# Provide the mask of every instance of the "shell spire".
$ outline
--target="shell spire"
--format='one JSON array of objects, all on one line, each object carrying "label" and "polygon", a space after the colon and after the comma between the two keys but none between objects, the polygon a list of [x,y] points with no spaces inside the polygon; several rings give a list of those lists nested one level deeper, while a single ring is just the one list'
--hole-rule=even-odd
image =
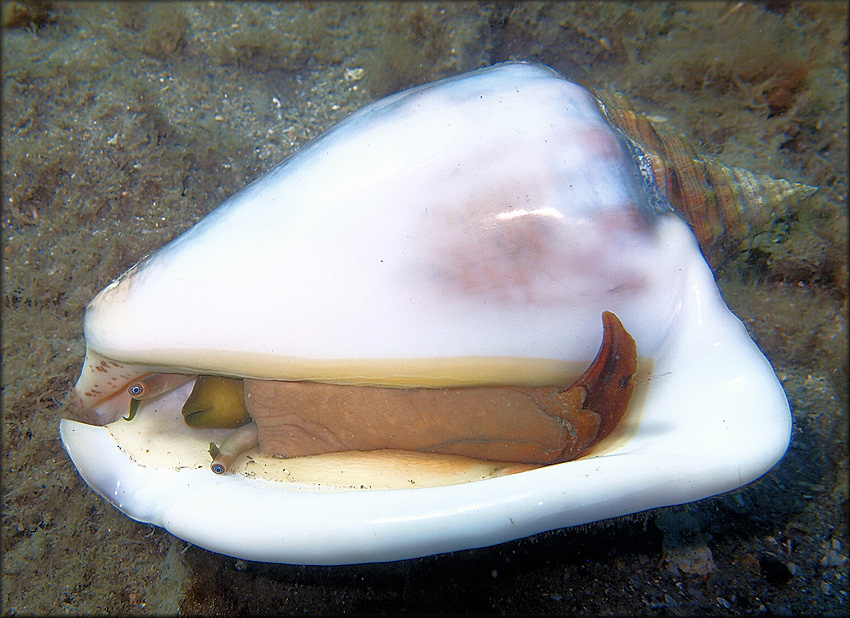
[{"label": "shell spire", "polygon": [[600,90],[595,93],[609,122],[622,132],[635,152],[644,178],[655,200],[671,207],[686,220],[695,233],[702,251],[713,268],[719,265],[745,239],[752,236],[769,223],[787,213],[795,203],[815,193],[817,188],[726,165],[714,157],[700,153],[683,139],[656,128],[647,118],[636,111],[626,96],[614,91]]}]

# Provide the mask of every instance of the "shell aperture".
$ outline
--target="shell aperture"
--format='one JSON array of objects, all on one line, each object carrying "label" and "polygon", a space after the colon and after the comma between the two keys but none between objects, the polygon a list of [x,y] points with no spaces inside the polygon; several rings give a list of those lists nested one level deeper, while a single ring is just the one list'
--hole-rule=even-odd
[{"label": "shell aperture", "polygon": [[[262,454],[283,457],[300,457],[334,452],[394,449],[458,455],[496,461],[535,464],[551,464],[574,459],[615,430],[629,406],[634,386],[631,380],[637,370],[637,353],[634,341],[614,314],[607,312],[603,316],[603,340],[597,356],[581,377],[568,387],[529,387],[499,386],[435,389],[404,389],[288,381],[244,380],[244,401],[242,380],[213,377],[199,377],[182,411],[189,425],[203,426],[191,416],[220,406],[236,409],[240,424],[252,420],[255,427],[237,432],[211,451],[213,472],[223,473],[238,454],[235,444],[246,450],[259,444]],[[234,427],[233,421],[221,414],[205,418],[204,426]]]}]

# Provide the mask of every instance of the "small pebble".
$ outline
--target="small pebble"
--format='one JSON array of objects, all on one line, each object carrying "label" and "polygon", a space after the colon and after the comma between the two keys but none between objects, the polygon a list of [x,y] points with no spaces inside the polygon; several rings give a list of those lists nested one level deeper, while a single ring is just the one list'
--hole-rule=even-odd
[{"label": "small pebble", "polygon": [[716,599],[717,603],[726,609],[730,609],[731,605],[725,598],[721,597],[716,597]]},{"label": "small pebble", "polygon": [[745,514],[751,510],[751,505],[744,497],[741,493],[736,493],[725,498],[724,504],[734,512],[740,514]]},{"label": "small pebble", "polygon": [[823,567],[843,567],[848,558],[834,549],[829,549],[820,562]]}]

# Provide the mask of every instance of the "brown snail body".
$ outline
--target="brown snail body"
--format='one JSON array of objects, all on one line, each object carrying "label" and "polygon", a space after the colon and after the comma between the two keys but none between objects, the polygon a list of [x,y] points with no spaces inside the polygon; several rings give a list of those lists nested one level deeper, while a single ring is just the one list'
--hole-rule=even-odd
[{"label": "brown snail body", "polygon": [[233,427],[249,416],[257,427],[239,429],[213,451],[213,471],[223,473],[238,454],[258,444],[263,454],[281,457],[296,457],[343,451],[393,449],[460,455],[480,459],[545,465],[573,460],[616,428],[629,404],[634,387],[631,379],[637,368],[637,352],[634,341],[614,313],[603,313],[603,340],[597,357],[583,375],[569,387],[494,386],[463,388],[405,389],[288,381],[244,380],[244,405],[231,396],[221,403],[219,393],[223,382],[231,382],[241,396],[243,380],[200,377],[183,410],[188,423],[199,424],[197,409],[205,409],[211,418],[204,426]]}]

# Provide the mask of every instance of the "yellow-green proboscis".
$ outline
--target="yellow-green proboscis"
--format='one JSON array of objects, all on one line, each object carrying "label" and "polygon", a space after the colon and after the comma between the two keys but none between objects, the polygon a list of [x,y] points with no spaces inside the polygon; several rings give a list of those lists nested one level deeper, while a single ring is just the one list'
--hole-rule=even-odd
[{"label": "yellow-green proboscis", "polygon": [[202,376],[197,378],[192,392],[183,406],[182,411],[185,420],[188,425],[199,428],[237,428],[251,421],[244,404],[244,395],[243,380],[216,376]]}]

